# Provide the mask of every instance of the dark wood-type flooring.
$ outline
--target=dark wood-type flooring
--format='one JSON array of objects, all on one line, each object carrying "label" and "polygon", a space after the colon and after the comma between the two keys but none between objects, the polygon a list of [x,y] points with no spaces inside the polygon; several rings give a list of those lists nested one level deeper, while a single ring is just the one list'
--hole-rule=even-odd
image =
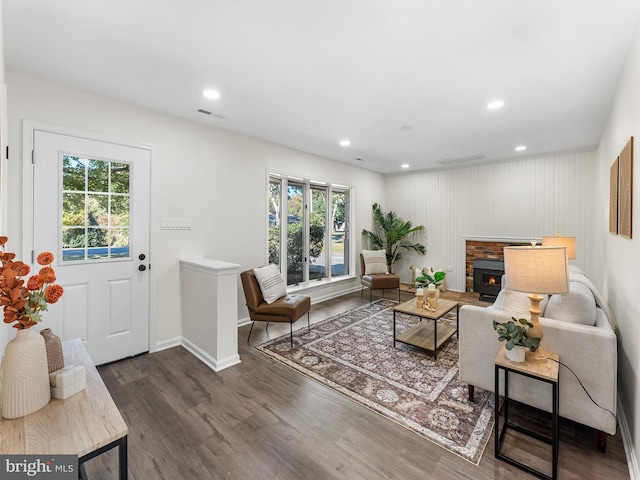
[{"label": "dark wood-type flooring", "polygon": [[[135,480],[162,479],[428,479],[530,479],[535,477],[494,458],[493,434],[478,467],[368,409],[257,352],[252,346],[289,332],[287,324],[274,324],[256,323],[250,344],[247,343],[248,325],[239,329],[240,364],[215,373],[181,347],[124,360],[100,368],[100,373],[129,427],[129,478]],[[596,433],[591,429],[563,420],[561,426],[559,479],[629,479],[629,474],[620,432],[609,438],[606,454],[596,450]],[[506,443],[507,452],[540,469],[550,471],[550,448],[514,433]],[[366,303],[369,295],[366,291],[363,299],[356,293],[314,305],[311,312],[312,324]],[[117,479],[117,455],[114,449],[87,463],[89,479]],[[523,408],[515,408],[517,413],[534,425],[547,425],[546,416]],[[467,295],[447,291],[446,298],[464,300]],[[397,292],[387,291],[385,297],[396,300]],[[304,317],[293,327],[306,328]],[[403,300],[412,298],[411,294],[403,292]]]}]

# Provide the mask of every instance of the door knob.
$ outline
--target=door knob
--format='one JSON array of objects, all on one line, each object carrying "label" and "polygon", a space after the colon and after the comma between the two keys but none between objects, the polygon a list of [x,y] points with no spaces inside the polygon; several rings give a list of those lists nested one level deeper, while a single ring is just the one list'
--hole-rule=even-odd
[{"label": "door knob", "polygon": [[141,265],[138,267],[139,271],[144,271],[146,270],[146,266],[145,265]]}]

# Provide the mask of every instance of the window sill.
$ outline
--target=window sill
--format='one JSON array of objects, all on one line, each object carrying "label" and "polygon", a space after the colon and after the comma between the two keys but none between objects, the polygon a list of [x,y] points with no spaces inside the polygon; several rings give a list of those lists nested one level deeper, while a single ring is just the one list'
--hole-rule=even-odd
[{"label": "window sill", "polygon": [[302,284],[292,285],[287,287],[287,293],[299,293],[316,290],[320,288],[336,285],[341,283],[345,283],[353,281],[358,279],[358,277],[353,275],[346,275],[344,276],[336,277],[329,279],[325,278],[320,280],[313,280],[309,282]]}]

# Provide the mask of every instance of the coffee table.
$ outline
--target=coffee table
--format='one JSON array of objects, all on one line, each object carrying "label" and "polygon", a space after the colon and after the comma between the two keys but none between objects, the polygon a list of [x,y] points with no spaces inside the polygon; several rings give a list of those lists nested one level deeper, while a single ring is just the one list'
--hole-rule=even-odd
[{"label": "coffee table", "polygon": [[[435,311],[431,311],[423,308],[418,308],[415,304],[415,300],[413,299],[394,307],[393,313],[394,333],[394,349],[397,341],[403,343],[419,347],[434,352],[434,359],[437,359],[437,349],[455,333],[458,337],[459,317],[459,303],[455,301],[440,299],[437,303],[437,307]],[[396,337],[396,312],[412,315],[421,318],[418,323]],[[456,310],[456,328],[441,324],[438,329],[438,320],[455,308]],[[433,320],[433,322],[422,322],[423,319]]]}]

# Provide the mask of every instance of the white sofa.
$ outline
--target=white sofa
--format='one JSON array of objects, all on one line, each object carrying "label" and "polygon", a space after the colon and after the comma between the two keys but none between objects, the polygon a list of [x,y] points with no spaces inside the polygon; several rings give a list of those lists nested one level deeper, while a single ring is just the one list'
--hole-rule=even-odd
[{"label": "white sofa", "polygon": [[[559,354],[560,362],[573,370],[593,399],[600,407],[595,405],[580,385],[577,379],[566,367],[561,365],[559,371],[560,416],[594,428],[598,431],[597,440],[598,450],[605,451],[607,435],[616,433],[617,374],[617,344],[614,321],[606,305],[584,273],[578,267],[570,266],[570,290],[568,294],[551,296],[545,304],[540,320],[544,334],[540,348]],[[514,317],[519,318],[528,317],[529,300],[526,295],[502,289],[494,304],[488,307],[465,305],[461,307],[459,320],[460,334],[459,338],[460,380],[469,385],[469,398],[473,399],[474,387],[493,392],[495,383],[494,370],[494,360],[502,345],[492,325],[493,320],[504,322]],[[518,375],[512,375],[509,381],[509,398],[547,411],[551,411],[551,388],[543,383]],[[508,278],[501,284],[508,287]]]}]

